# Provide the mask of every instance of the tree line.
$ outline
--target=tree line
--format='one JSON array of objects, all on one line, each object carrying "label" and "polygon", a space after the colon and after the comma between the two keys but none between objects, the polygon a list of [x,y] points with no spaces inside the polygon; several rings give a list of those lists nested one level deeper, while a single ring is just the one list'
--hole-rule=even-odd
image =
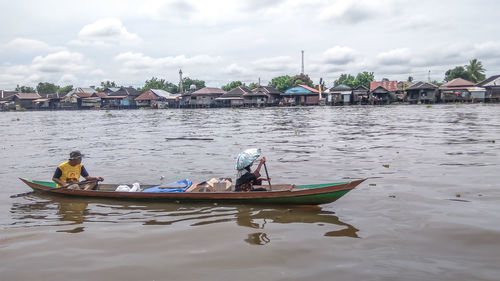
[{"label": "tree line", "polygon": [[[483,81],[486,78],[484,74],[485,70],[481,62],[477,59],[472,59],[468,65],[458,66],[445,72],[444,82],[450,81],[456,78],[461,78],[476,83]],[[294,76],[284,75],[272,78],[268,85],[282,92],[296,85],[301,84],[316,88],[318,87],[313,82],[307,74],[299,74]],[[343,84],[352,88],[356,88],[362,86],[369,88],[371,81],[374,81],[374,72],[369,72],[365,71],[357,74],[356,76],[342,73],[334,82],[334,87]],[[45,94],[58,93],[65,94],[73,90],[73,85],[60,86],[47,82],[40,82],[35,88],[27,86],[17,86],[15,90],[24,93],[34,93]],[[175,84],[163,79],[153,77],[145,82],[144,86],[136,89],[141,92],[151,89],[161,89],[173,93],[180,93],[179,84]],[[186,77],[182,79],[182,90],[185,91],[189,90],[191,85],[195,85],[197,89],[205,87],[205,81]],[[232,81],[221,87],[224,91],[229,91],[239,86],[245,86],[251,90],[260,86],[256,83],[246,84],[240,81]],[[114,81],[104,81],[95,89],[98,91],[104,91],[105,89],[119,87]],[[324,90],[325,88],[321,78],[319,83]],[[412,82],[414,77],[408,76],[408,82]],[[437,81],[432,82],[438,85],[443,83]]]}]

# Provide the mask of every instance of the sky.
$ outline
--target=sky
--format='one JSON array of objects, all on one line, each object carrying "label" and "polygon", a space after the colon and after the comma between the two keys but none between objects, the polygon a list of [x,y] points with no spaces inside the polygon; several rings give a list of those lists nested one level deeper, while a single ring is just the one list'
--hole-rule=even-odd
[{"label": "sky", "polygon": [[488,76],[500,74],[500,0],[455,1],[360,0],[249,0],[239,1],[213,0],[209,1],[179,0],[109,1],[104,0],[68,1],[49,0],[39,1],[16,1],[0,0],[0,89],[13,90],[18,85],[35,87],[39,82],[48,82],[62,86],[71,85],[78,87],[98,86],[104,81],[114,81],[117,85],[142,87],[146,80],[156,77],[178,85],[180,68],[184,77],[202,80],[210,87],[220,87],[236,79],[247,84],[260,81],[265,86],[272,78],[283,75],[295,75],[301,73],[301,51],[304,50],[304,70],[316,84],[321,77],[329,88],[342,73],[355,75],[362,71],[374,72],[375,79],[407,80],[410,75],[417,81],[443,81],[446,70],[469,63],[474,58],[480,59]]}]

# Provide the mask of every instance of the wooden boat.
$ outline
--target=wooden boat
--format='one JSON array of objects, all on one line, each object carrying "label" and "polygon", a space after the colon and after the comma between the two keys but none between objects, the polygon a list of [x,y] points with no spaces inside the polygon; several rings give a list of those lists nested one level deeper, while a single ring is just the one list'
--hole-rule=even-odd
[{"label": "wooden boat", "polygon": [[[329,203],[335,201],[360,184],[366,179],[355,180],[346,182],[304,185],[273,185],[273,191],[237,192],[116,192],[115,190],[118,184],[99,184],[98,190],[75,190],[63,188],[57,188],[55,182],[48,182],[32,180],[24,178],[19,178],[36,192],[45,192],[53,194],[80,197],[112,198],[126,200],[139,200],[181,202],[203,202],[226,203],[249,204],[277,204],[300,205],[315,205]],[[141,185],[142,188],[146,188],[156,186],[154,185]]]}]

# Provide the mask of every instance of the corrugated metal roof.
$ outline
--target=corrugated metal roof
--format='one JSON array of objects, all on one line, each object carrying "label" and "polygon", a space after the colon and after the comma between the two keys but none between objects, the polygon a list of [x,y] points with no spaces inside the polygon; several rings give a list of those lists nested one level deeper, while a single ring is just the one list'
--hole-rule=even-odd
[{"label": "corrugated metal roof", "polygon": [[379,87],[381,87],[385,89],[390,92],[396,92],[398,89],[398,85],[397,81],[371,81],[370,84],[370,91],[372,91]]},{"label": "corrugated metal roof", "polygon": [[222,95],[226,93],[227,92],[223,90],[218,88],[205,87],[192,93],[192,95]]},{"label": "corrugated metal roof", "polygon": [[287,95],[300,95],[315,94],[319,94],[319,91],[306,85],[305,85],[299,84],[301,85],[297,85],[291,88],[286,90],[284,94]]},{"label": "corrugated metal roof", "polygon": [[222,98],[237,97],[241,97],[246,94],[251,93],[251,91],[247,88],[243,86],[239,86],[235,88],[226,93],[221,96]]},{"label": "corrugated metal roof", "polygon": [[162,97],[167,98],[172,96],[173,94],[167,91],[160,89],[150,89],[153,93],[160,97]]},{"label": "corrugated metal roof", "polygon": [[[500,79],[500,75],[494,75],[477,84],[477,86],[482,86],[480,87],[488,86],[500,86],[500,81],[496,81],[499,77]],[[490,83],[492,82],[495,81],[496,82],[492,85]],[[489,84],[491,85],[488,85]]]},{"label": "corrugated metal roof", "polygon": [[314,93],[318,93],[320,92],[316,89],[308,86],[307,85],[299,84],[300,85],[296,85],[302,87]]},{"label": "corrugated metal roof", "polygon": [[442,87],[458,87],[475,86],[475,83],[472,82],[461,78],[456,78],[442,85]]},{"label": "corrugated metal roof", "polygon": [[439,88],[437,86],[433,84],[420,81],[405,89],[407,90],[411,90],[426,89],[435,89]]},{"label": "corrugated metal roof", "polygon": [[331,88],[330,91],[348,91],[353,89],[349,86],[344,84],[341,84]]},{"label": "corrugated metal roof", "polygon": [[35,93],[19,93],[15,95],[19,99],[25,100],[29,100],[34,99],[32,100],[39,99],[42,97],[39,94]]}]

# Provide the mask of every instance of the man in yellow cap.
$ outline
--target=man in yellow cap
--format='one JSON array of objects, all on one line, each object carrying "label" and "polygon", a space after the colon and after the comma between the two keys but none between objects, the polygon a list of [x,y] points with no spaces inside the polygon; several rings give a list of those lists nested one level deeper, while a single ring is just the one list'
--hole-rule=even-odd
[{"label": "man in yellow cap", "polygon": [[[103,177],[91,177],[88,173],[85,168],[81,163],[83,155],[78,151],[71,151],[69,160],[59,165],[56,170],[53,177],[53,181],[56,182],[58,187],[66,188],[71,189],[78,189],[91,190],[96,186],[98,181],[103,181]],[[95,181],[81,186],[78,185],[80,176],[84,177],[88,181]]]}]

